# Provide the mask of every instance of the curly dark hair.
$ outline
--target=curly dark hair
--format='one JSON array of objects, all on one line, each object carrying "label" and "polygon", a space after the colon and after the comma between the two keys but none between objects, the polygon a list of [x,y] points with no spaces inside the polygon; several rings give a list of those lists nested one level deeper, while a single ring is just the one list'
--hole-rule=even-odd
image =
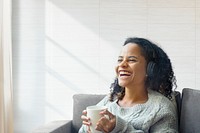
[{"label": "curly dark hair", "polygon": [[[168,56],[160,47],[148,40],[147,39],[134,37],[135,38],[129,38],[125,41],[123,46],[124,46],[129,43],[133,43],[138,45],[141,49],[141,52],[147,62],[147,78],[145,82],[146,88],[154,90],[162,94],[168,98],[170,99],[172,98],[171,94],[173,90],[173,86],[175,90],[177,86],[176,83],[176,78],[175,78],[171,63],[171,62]],[[120,100],[122,100],[125,94],[125,88],[121,87],[118,83],[118,79],[116,78],[114,82],[111,85],[110,101],[114,101],[112,100],[116,97]]]}]

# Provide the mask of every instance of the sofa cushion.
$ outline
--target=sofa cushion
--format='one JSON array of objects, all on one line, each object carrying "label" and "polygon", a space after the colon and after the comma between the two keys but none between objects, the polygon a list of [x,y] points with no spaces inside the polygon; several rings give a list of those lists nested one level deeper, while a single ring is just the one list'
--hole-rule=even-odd
[{"label": "sofa cushion", "polygon": [[187,88],[184,88],[182,92],[181,114],[180,123],[180,129],[181,133],[195,133],[200,132],[200,90],[195,90]]},{"label": "sofa cushion", "polygon": [[73,133],[77,133],[82,124],[81,116],[82,114],[82,112],[85,108],[86,110],[86,107],[90,105],[94,105],[98,103],[102,98],[103,100],[103,96],[104,97],[107,95],[103,95],[87,94],[75,94],[73,97],[73,105],[74,103],[73,110],[73,121],[72,123],[73,127],[72,131],[73,129]]},{"label": "sofa cushion", "polygon": [[180,125],[180,118],[181,104],[181,93],[179,91],[175,91],[175,97],[177,106],[178,120],[178,125]]}]

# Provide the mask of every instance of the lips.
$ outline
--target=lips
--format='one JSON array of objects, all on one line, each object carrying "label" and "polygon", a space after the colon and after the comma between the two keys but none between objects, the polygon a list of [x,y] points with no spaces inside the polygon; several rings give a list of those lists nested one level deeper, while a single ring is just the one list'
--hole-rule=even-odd
[{"label": "lips", "polygon": [[119,73],[119,75],[120,77],[131,76],[132,73],[128,71],[124,70],[120,70]]}]

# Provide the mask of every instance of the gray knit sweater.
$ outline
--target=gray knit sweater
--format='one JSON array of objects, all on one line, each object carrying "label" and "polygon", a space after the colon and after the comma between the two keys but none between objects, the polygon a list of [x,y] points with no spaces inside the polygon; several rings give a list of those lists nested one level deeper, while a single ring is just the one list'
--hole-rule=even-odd
[{"label": "gray knit sweater", "polygon": [[[176,104],[174,99],[171,101],[167,98],[161,94],[155,91],[149,90],[148,91],[148,99],[147,103],[134,105],[133,107],[121,107],[117,104],[117,100],[116,99],[113,103],[109,101],[109,97],[107,96],[101,101],[96,105],[103,105],[107,106],[109,111],[113,114],[116,115],[116,123],[115,127],[112,132],[113,133],[178,133],[178,124],[177,111]],[[84,125],[80,128],[79,133],[86,133],[87,129],[85,125]]]}]

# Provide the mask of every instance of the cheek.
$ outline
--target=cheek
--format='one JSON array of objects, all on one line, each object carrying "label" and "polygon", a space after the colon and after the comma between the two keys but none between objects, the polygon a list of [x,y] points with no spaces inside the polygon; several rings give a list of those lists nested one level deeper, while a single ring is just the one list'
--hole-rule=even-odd
[{"label": "cheek", "polygon": [[137,65],[132,66],[132,70],[135,74],[140,75],[146,74],[146,69],[145,65],[141,64],[137,64]]},{"label": "cheek", "polygon": [[144,77],[146,74],[146,68],[144,67],[139,67],[136,71],[135,69],[135,73],[137,73],[137,75],[141,76],[139,77]]}]

